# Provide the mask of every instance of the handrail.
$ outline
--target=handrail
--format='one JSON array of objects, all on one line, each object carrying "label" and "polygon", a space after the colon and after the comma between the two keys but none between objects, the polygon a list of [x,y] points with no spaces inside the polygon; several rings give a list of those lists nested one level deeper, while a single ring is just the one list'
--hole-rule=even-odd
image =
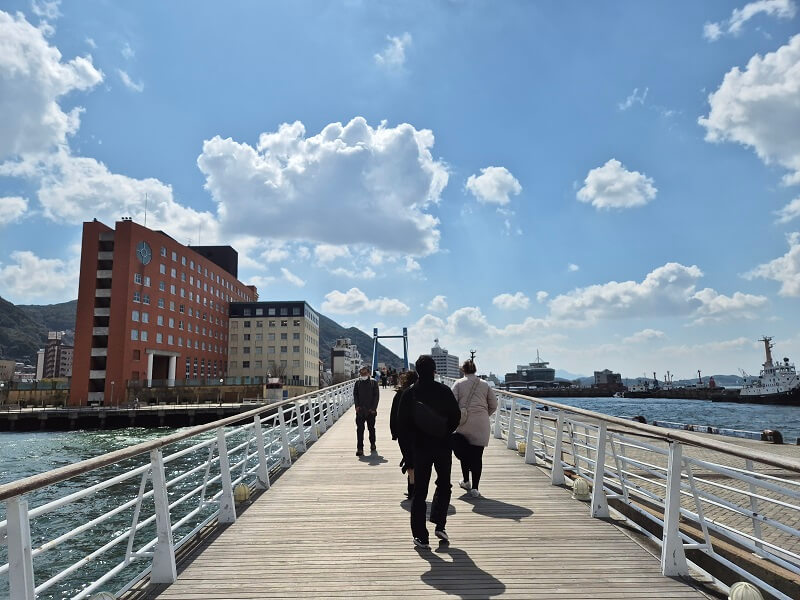
[{"label": "handrail", "polygon": [[539,398],[502,390],[502,394],[516,397],[532,403],[540,404],[625,427],[630,430],[646,433],[670,440],[729,454],[744,459],[752,459],[762,463],[800,473],[800,460],[752,448],[746,448],[730,443],[711,439],[707,439],[692,433],[678,431],[628,420],[592,411],[550,401],[546,401]]},{"label": "handrail", "polygon": [[184,431],[162,437],[108,453],[8,483],[0,486],[0,501],[69,479],[95,469],[100,468],[143,453],[148,452],[220,427],[245,420],[269,411],[316,395],[323,391],[330,391],[348,385],[350,380],[292,398],[259,407],[243,413],[202,425],[192,427]]}]

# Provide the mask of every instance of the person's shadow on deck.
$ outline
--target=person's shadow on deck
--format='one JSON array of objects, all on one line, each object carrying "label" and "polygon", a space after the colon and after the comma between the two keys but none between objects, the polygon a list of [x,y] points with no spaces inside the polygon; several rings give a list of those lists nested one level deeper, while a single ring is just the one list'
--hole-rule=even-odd
[{"label": "person's shadow on deck", "polygon": [[[504,593],[506,586],[499,580],[487,572],[478,567],[468,554],[463,550],[442,543],[435,551],[417,548],[417,553],[430,564],[430,570],[421,575],[421,580],[426,584],[436,589],[461,598],[472,597],[483,597],[487,598]],[[447,560],[439,554],[448,554],[452,560]]]},{"label": "person's shadow on deck", "polygon": [[532,515],[534,511],[525,507],[485,497],[481,497],[475,498],[466,494],[458,498],[473,506],[472,512],[485,516],[502,519],[507,519],[519,521]]},{"label": "person's shadow on deck", "polygon": [[389,461],[379,454],[370,454],[359,457],[359,462],[366,463],[371,466],[377,466],[388,462]]}]

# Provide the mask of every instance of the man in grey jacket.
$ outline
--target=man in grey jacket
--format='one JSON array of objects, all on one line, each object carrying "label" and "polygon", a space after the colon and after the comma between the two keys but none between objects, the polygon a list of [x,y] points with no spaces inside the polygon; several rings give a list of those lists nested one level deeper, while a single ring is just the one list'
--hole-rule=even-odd
[{"label": "man in grey jacket", "polygon": [[370,369],[363,366],[360,370],[360,378],[355,384],[353,389],[356,417],[357,439],[357,456],[363,456],[364,426],[366,422],[368,428],[371,452],[377,453],[376,444],[375,422],[379,400],[379,390],[378,383],[373,379],[369,377]]}]

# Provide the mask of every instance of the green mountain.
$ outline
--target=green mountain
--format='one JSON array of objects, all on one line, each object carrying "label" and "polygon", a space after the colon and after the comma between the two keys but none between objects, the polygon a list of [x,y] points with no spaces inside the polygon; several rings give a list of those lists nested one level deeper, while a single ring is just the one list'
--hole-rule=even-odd
[{"label": "green mountain", "polygon": [[[320,357],[326,370],[331,368],[330,350],[337,338],[350,338],[352,342],[356,344],[365,362],[369,363],[372,359],[373,337],[354,327],[345,328],[320,313]],[[378,362],[382,362],[399,370],[404,367],[402,359],[379,343],[378,348]]]},{"label": "green mountain", "polygon": [[18,308],[23,311],[34,320],[43,324],[48,331],[74,331],[76,318],[77,306],[77,300],[67,302],[48,305],[18,305]]}]

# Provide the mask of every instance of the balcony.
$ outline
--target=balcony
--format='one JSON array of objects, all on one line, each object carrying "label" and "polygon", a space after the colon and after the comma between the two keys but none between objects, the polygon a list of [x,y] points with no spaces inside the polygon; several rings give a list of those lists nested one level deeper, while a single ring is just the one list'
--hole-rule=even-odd
[{"label": "balcony", "polygon": [[98,252],[98,260],[107,260],[109,261],[113,260],[113,252],[105,251],[102,251]]},{"label": "balcony", "polygon": [[94,311],[94,316],[97,317],[110,317],[110,308],[95,308]]},{"label": "balcony", "polygon": [[112,271],[110,270],[98,270],[97,273],[97,278],[100,279],[111,279],[112,277]]},{"label": "balcony", "polygon": [[90,370],[89,374],[89,378],[92,379],[105,379],[106,375],[106,370]]},{"label": "balcony", "polygon": [[95,336],[108,336],[109,328],[107,327],[93,327],[92,331],[92,335]]},{"label": "balcony", "polygon": [[91,351],[91,356],[94,357],[107,357],[108,349],[106,348],[92,348]]},{"label": "balcony", "polygon": [[95,296],[95,297],[100,298],[110,298],[111,296],[111,289],[109,288],[99,288],[101,289],[96,289]]}]

